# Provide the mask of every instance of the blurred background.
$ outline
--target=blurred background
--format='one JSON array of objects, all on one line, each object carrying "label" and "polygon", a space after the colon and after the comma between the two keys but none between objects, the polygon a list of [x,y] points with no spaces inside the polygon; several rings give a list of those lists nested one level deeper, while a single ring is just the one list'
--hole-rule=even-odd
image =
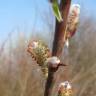
[{"label": "blurred background", "polygon": [[[0,0],[0,96],[42,96],[44,92],[44,88],[46,80],[45,79],[39,67],[36,63],[27,52],[27,48],[28,42],[32,39],[39,39],[43,40],[49,47],[51,51],[54,36],[55,24],[55,19],[52,11],[51,4],[46,0]],[[95,43],[96,37],[95,39],[96,33],[96,25],[95,27],[96,21],[96,1],[94,0],[72,0],[72,3],[79,3],[81,7],[80,22],[77,32],[74,37],[70,40],[70,45],[68,49],[64,46],[64,51],[61,58],[64,62],[69,64],[69,65],[66,72],[65,68],[60,68],[57,73],[58,78],[57,79],[53,92],[56,92],[58,84],[62,81],[64,81],[66,76],[67,78],[72,84],[74,92],[74,96],[96,96],[96,41]]]}]

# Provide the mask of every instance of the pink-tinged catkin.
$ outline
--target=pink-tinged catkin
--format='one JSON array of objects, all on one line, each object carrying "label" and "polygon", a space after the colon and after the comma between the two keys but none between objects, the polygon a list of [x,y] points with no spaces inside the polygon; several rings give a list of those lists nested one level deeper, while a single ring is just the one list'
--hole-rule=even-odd
[{"label": "pink-tinged catkin", "polygon": [[70,9],[68,17],[68,19],[65,32],[64,37],[65,42],[66,40],[66,45],[69,46],[69,39],[74,36],[74,35],[76,32],[79,21],[80,9],[80,5],[76,4],[73,4]]}]

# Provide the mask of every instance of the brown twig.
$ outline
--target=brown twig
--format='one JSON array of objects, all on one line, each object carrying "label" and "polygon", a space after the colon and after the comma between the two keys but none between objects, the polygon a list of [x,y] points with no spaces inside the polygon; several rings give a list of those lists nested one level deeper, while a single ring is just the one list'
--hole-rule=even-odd
[{"label": "brown twig", "polygon": [[[69,11],[71,0],[61,0],[60,7],[61,15],[62,13],[63,22],[59,22],[56,20],[55,34],[53,44],[52,56],[57,56],[58,58],[61,54],[63,49],[64,43],[65,42],[64,39],[64,33],[66,28],[67,18]],[[59,65],[58,67],[54,69],[55,68],[49,67],[49,71],[47,72],[49,72],[46,84],[45,89],[45,91],[44,96],[51,96],[53,87],[53,85],[55,82],[56,77],[55,79],[55,73],[58,69]],[[61,65],[62,67],[62,64]]]},{"label": "brown twig", "polygon": [[63,22],[60,22],[56,21],[55,35],[53,43],[53,48],[52,53],[53,51],[52,55],[55,56],[60,56],[61,55],[64,44],[65,41],[64,40],[65,29],[66,29],[67,18],[69,11],[71,0],[62,0],[60,6],[60,10],[62,14]]}]

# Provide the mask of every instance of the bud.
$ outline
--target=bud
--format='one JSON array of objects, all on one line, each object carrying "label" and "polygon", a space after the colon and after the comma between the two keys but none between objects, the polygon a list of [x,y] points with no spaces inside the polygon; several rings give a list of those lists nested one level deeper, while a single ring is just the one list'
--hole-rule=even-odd
[{"label": "bud", "polygon": [[72,96],[72,89],[71,85],[68,81],[64,81],[66,82],[60,83],[58,91],[58,96]]},{"label": "bud", "polygon": [[49,66],[54,68],[58,67],[58,66],[60,63],[60,59],[58,57],[54,56],[52,57],[47,58],[46,62],[48,65]]}]

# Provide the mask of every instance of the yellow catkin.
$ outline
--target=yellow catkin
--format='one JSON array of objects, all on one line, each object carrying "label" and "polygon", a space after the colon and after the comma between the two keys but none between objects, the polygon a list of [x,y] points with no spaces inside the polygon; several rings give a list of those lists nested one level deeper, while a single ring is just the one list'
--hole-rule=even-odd
[{"label": "yellow catkin", "polygon": [[[29,45],[29,51],[28,51],[31,55],[32,57],[37,63],[41,68],[41,70],[46,78],[48,75],[48,67],[46,63],[45,62],[47,59],[48,58],[50,57],[50,51],[47,45],[40,40],[37,41],[32,41]],[[32,46],[34,42],[36,42],[37,43],[36,47],[32,47]]]}]

